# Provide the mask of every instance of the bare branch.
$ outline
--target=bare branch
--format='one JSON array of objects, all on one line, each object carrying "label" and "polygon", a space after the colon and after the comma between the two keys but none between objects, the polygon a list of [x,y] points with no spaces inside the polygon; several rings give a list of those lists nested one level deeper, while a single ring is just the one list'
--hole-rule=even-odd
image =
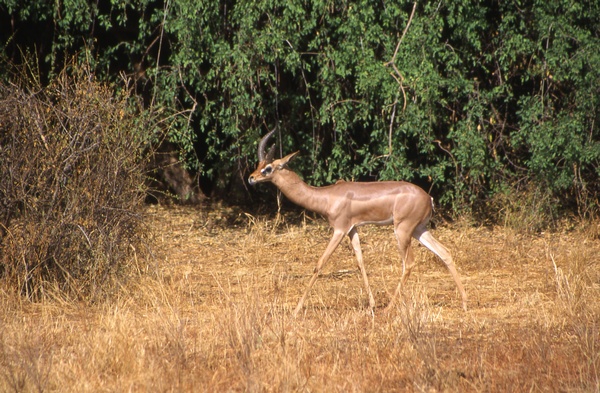
[{"label": "bare branch", "polygon": [[399,48],[409,28],[413,18],[416,8],[417,4],[416,1],[413,5],[412,11],[406,26],[400,39],[395,49],[395,50],[394,54],[392,58],[386,65],[395,64],[395,62]]},{"label": "bare branch", "polygon": [[[399,49],[410,26],[416,10],[417,2],[414,2],[412,10],[409,19],[397,44],[392,59],[384,65],[391,66],[393,70],[390,74],[396,81],[403,96],[403,103],[402,112],[406,111],[407,102],[407,98],[405,89],[403,85],[404,79],[396,64],[396,60]],[[396,99],[394,103],[390,122],[388,140],[388,155],[392,155],[393,144],[392,146],[393,125],[395,117],[398,100]]]}]

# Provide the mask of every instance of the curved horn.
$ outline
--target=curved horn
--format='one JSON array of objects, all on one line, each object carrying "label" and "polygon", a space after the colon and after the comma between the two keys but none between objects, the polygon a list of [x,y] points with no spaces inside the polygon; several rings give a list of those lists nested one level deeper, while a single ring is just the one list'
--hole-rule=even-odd
[{"label": "curved horn", "polygon": [[265,158],[266,162],[272,162],[274,158],[275,150],[276,146],[274,143],[270,148]]},{"label": "curved horn", "polygon": [[268,156],[265,156],[266,152],[266,146],[268,142],[268,141],[276,130],[276,126],[275,128],[266,134],[260,141],[258,147],[258,155],[259,161],[265,161],[268,159],[272,160],[274,152],[274,146],[270,149],[267,155]]}]

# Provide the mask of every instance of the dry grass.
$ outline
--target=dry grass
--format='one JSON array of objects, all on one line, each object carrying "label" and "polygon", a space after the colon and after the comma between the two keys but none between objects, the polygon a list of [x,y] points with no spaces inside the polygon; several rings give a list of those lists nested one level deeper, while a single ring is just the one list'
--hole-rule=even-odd
[{"label": "dry grass", "polygon": [[600,229],[596,224],[568,232],[526,236],[503,228],[487,229],[458,224],[433,231],[453,252],[468,294],[470,310],[464,314],[455,286],[448,273],[424,247],[416,247],[416,257],[420,262],[405,288],[403,300],[389,316],[382,312],[400,277],[398,256],[391,228],[361,227],[363,249],[378,308],[374,318],[368,312],[367,301],[348,241],[335,253],[296,321],[289,318],[331,233],[323,221],[306,220],[296,225],[257,218],[221,208],[208,212],[186,208],[149,207],[148,214],[153,226],[162,231],[154,240],[156,272],[123,289],[119,297],[99,305],[54,301],[32,304],[5,292],[0,295],[0,391],[211,391],[309,391],[313,392],[442,391],[543,391],[592,392],[600,390]]}]

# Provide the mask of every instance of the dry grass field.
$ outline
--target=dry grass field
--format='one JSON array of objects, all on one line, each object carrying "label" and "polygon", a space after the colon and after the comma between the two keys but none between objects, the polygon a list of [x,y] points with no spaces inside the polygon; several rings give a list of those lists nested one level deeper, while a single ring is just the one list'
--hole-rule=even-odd
[{"label": "dry grass field", "polygon": [[341,244],[315,286],[297,320],[291,314],[331,233],[325,221],[289,212],[278,222],[223,208],[207,211],[189,208],[147,207],[150,225],[155,228],[151,271],[127,282],[116,297],[98,304],[77,303],[56,299],[33,304],[0,292],[0,392],[123,392],[224,392],[228,391],[271,392],[596,392],[600,391],[600,229],[597,222],[572,227],[556,233],[526,234],[502,227],[488,228],[466,223],[440,225],[431,232],[451,249],[469,297],[469,311],[465,313],[451,276],[429,251],[413,242],[417,264],[394,311],[386,315],[383,310],[399,280],[401,265],[391,227],[362,227],[360,231],[365,260],[378,308],[373,316],[368,311],[368,301],[348,240]]}]

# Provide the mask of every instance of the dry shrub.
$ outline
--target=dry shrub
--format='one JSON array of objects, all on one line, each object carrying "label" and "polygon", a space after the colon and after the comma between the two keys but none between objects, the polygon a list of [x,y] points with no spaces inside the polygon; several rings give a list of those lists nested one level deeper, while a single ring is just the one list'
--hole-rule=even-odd
[{"label": "dry shrub", "polygon": [[494,220],[507,227],[523,233],[537,233],[541,231],[556,228],[559,204],[558,200],[553,199],[547,192],[540,187],[533,186],[524,190],[509,189],[503,193],[499,193],[492,197],[490,201],[490,211],[496,211]]},{"label": "dry shrub", "polygon": [[116,96],[112,89],[96,81],[85,67],[69,66],[44,88],[33,78],[20,78],[16,84],[0,84],[0,213],[0,275],[9,287],[31,298],[40,298],[49,294],[81,298],[102,294],[111,289],[117,277],[127,268],[132,256],[141,249],[140,220],[137,211],[144,197],[144,183],[142,153],[146,137],[142,118],[133,116],[127,96]]}]

